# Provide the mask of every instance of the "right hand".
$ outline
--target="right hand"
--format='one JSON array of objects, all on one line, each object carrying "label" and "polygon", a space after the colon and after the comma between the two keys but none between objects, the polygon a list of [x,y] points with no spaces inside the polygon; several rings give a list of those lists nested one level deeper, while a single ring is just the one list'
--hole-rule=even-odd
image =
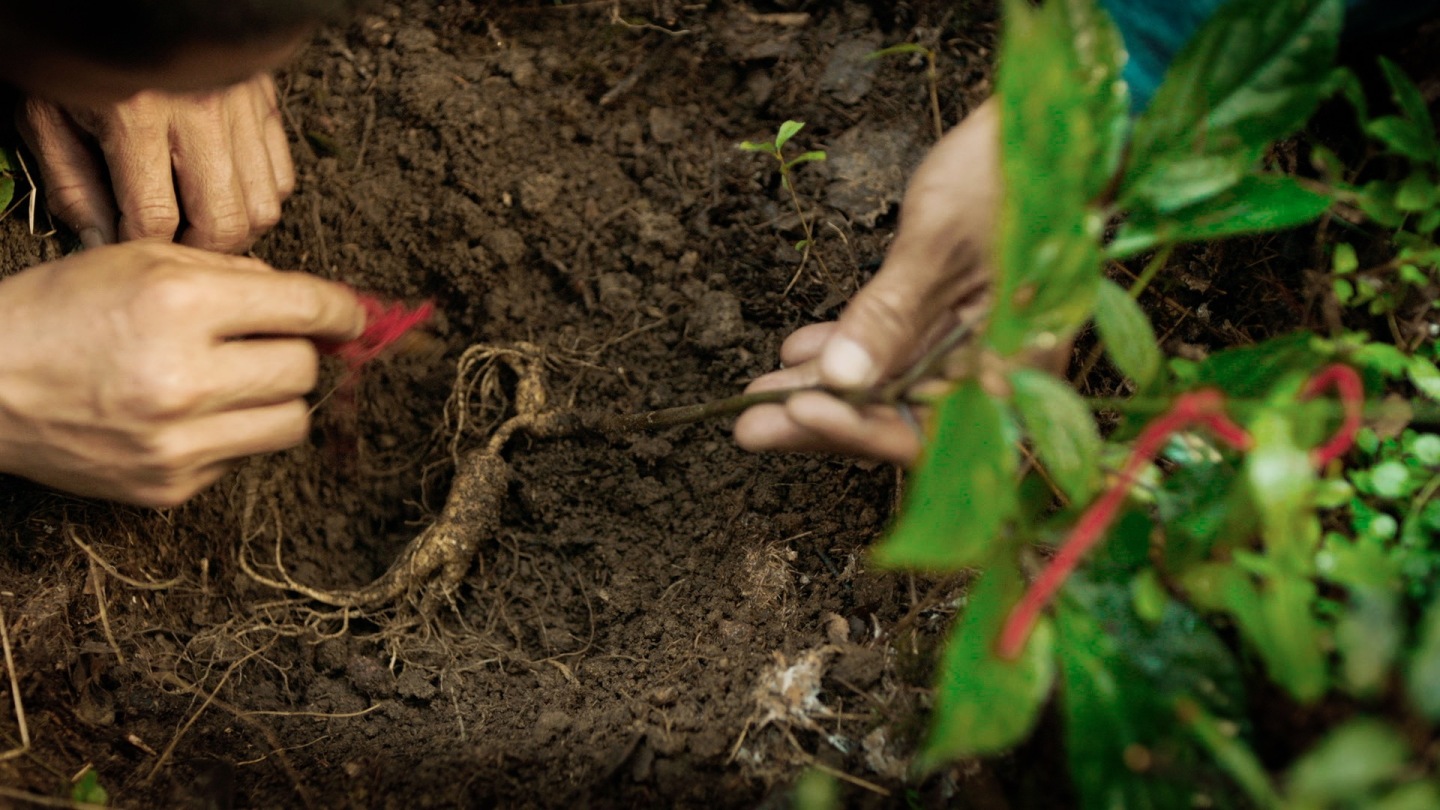
[{"label": "right hand", "polygon": [[[810,325],[795,331],[780,348],[783,369],[758,378],[748,392],[818,386],[839,390],[867,390],[900,375],[959,322],[977,318],[992,274],[988,265],[1001,194],[998,107],[992,99],[975,110],[936,145],[913,176],[903,200],[899,229],[878,273],[854,297],[836,322]],[[833,451],[909,465],[923,450],[915,428],[893,408],[873,407],[859,409],[818,391],[793,395],[783,404],[766,404],[749,408],[736,423],[733,433],[740,446],[753,450]]]},{"label": "right hand", "polygon": [[348,287],[304,274],[278,272],[258,261],[167,244],[129,243],[85,252],[25,270],[0,284],[0,470],[77,494],[157,507],[177,506],[219,478],[238,458],[297,446],[308,436],[309,409],[304,397],[317,381],[318,355],[314,340],[344,341],[355,337],[364,329],[366,313]]}]

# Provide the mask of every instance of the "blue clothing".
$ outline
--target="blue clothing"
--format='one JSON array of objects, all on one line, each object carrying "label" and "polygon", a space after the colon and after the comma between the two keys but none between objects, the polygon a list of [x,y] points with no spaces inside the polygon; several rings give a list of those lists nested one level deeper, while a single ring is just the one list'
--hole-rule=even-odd
[{"label": "blue clothing", "polygon": [[[1125,74],[1136,110],[1146,106],[1159,86],[1172,59],[1212,14],[1230,0],[1100,0],[1100,4],[1113,16],[1130,54]],[[1348,0],[1347,32],[1365,33],[1399,26],[1440,10],[1440,0]]]}]

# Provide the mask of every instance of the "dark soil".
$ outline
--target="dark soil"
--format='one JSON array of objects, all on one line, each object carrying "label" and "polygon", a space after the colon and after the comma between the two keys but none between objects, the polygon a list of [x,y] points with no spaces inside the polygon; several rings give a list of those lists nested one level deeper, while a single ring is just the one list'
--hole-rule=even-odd
[{"label": "dark soil", "polygon": [[[514,474],[498,534],[488,539],[458,595],[430,618],[405,605],[366,614],[333,610],[256,583],[240,562],[317,587],[350,588],[373,580],[436,513],[449,488],[455,421],[445,413],[460,353],[473,344],[530,345],[546,359],[550,401],[626,413],[726,396],[775,366],[778,343],[797,326],[832,317],[882,257],[905,177],[933,139],[923,65],[864,58],[883,45],[918,38],[940,49],[942,116],[951,124],[987,94],[992,18],[988,3],[922,2],[629,3],[437,4],[418,1],[384,7],[345,30],[324,33],[281,81],[302,181],[282,224],[255,252],[274,265],[333,277],[389,297],[436,300],[442,315],[407,352],[368,367],[355,395],[321,402],[310,446],[251,461],[184,509],[156,513],[70,499],[14,480],[0,486],[0,596],[32,749],[0,764],[0,787],[46,797],[69,796],[71,778],[89,766],[120,807],[783,806],[788,785],[811,763],[844,775],[849,804],[996,807],[1030,776],[966,766],[915,785],[902,780],[924,724],[930,654],[959,586],[870,570],[864,551],[883,529],[897,494],[894,470],[826,458],[747,455],[734,447],[724,423],[674,429],[624,440],[515,441],[508,452]],[[789,117],[809,124],[795,143],[831,154],[797,173],[799,196],[818,221],[814,258],[795,284],[801,226],[766,159],[737,151],[738,140],[763,138]],[[63,237],[37,239],[13,219],[0,237],[5,273],[63,253]],[[458,435],[457,450],[477,446],[503,410],[515,378],[502,376]],[[0,749],[19,744],[9,682],[0,680]]]}]

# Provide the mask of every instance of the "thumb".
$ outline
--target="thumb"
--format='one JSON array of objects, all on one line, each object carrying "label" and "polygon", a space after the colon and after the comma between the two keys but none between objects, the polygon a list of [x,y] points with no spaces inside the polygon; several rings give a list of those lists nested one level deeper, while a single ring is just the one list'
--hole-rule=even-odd
[{"label": "thumb", "polygon": [[64,111],[50,102],[29,98],[17,109],[17,125],[28,147],[36,155],[49,209],[55,218],[76,232],[86,249],[117,242],[116,221],[118,216],[103,167],[84,135]]},{"label": "thumb", "polygon": [[825,385],[839,389],[870,388],[916,360],[944,323],[952,321],[954,305],[983,291],[988,280],[982,266],[983,249],[971,240],[957,239],[952,233],[930,238],[902,229],[878,274],[851,300],[819,353],[820,377]]}]

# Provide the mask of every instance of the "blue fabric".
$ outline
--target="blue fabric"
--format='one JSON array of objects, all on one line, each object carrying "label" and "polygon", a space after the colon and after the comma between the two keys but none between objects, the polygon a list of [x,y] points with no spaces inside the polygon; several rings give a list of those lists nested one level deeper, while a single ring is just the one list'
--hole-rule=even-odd
[{"label": "blue fabric", "polygon": [[[1160,84],[1171,61],[1209,17],[1229,0],[1100,0],[1101,5],[1113,16],[1125,41],[1130,56],[1124,75],[1130,86],[1134,106],[1138,110],[1146,106]],[[1440,0],[1348,0],[1347,31],[1369,33],[1405,24],[1440,10]]]}]

